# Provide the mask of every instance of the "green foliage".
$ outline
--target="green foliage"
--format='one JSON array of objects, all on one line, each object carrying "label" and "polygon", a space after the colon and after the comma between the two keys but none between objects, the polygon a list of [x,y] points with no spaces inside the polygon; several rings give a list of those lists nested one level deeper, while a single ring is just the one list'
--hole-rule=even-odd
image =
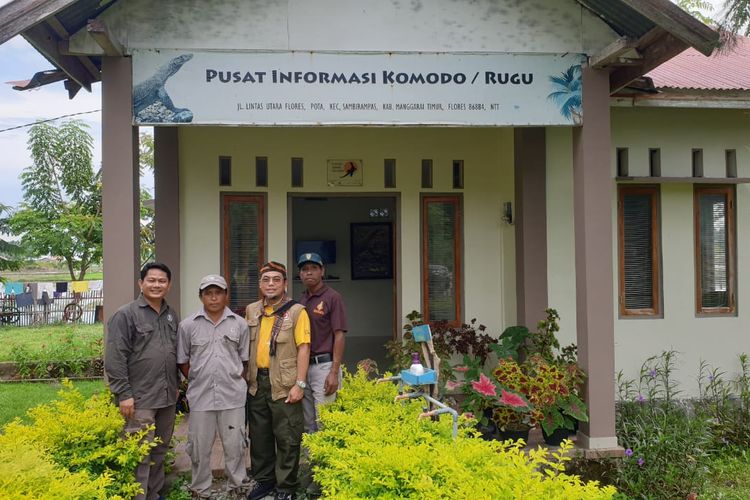
[{"label": "green foliage", "polygon": [[392,383],[378,384],[368,380],[363,370],[354,375],[346,375],[343,386],[336,401],[321,408],[322,431],[304,437],[304,444],[309,450],[316,482],[320,484],[325,498],[568,498],[573,499],[596,498],[612,498],[615,493],[614,487],[600,487],[596,482],[584,483],[577,477],[565,474],[563,470],[572,444],[567,440],[559,452],[551,454],[545,449],[532,450],[527,454],[516,444],[480,440],[473,429],[473,420],[462,420],[457,439],[452,438],[450,416],[443,415],[436,421],[419,418],[424,409],[419,400],[393,403],[398,390]]},{"label": "green foliage", "polygon": [[740,371],[738,376],[730,381],[725,380],[725,373],[715,368],[710,368],[705,362],[701,363],[698,377],[700,397],[696,405],[696,411],[711,424],[716,446],[724,446],[728,445],[743,448],[750,447],[750,365],[747,354],[739,354]]},{"label": "green foliage", "polygon": [[65,261],[72,280],[82,280],[90,266],[100,261],[102,248],[101,191],[100,172],[95,172],[92,163],[93,139],[82,121],[72,120],[57,126],[47,123],[38,123],[30,127],[28,145],[33,164],[22,171],[21,178],[24,200],[20,208],[8,221],[13,234],[19,235],[23,245],[36,255],[52,255],[62,257]]},{"label": "green foliage", "polygon": [[[121,438],[124,422],[117,408],[110,401],[108,395],[95,395],[86,400],[76,389],[69,385],[60,392],[58,400],[37,407],[28,411],[33,423],[26,425],[17,420],[6,425],[0,438],[0,450],[9,448],[13,450],[5,460],[0,459],[0,478],[15,477],[16,481],[8,483],[0,481],[0,498],[28,498],[24,492],[33,486],[38,490],[33,498],[130,498],[140,490],[139,484],[135,482],[133,472],[136,466],[149,451],[154,443],[142,442],[145,431]],[[18,469],[17,456],[23,456],[30,460],[37,460],[46,467],[45,472],[52,482],[46,485],[47,481],[27,472],[26,468]],[[56,492],[51,488],[57,488],[60,482],[71,483],[70,488],[81,488],[87,483],[95,489],[75,494]]]},{"label": "green foliage", "polygon": [[[22,247],[15,242],[0,238],[0,271],[13,271],[20,268],[22,256]],[[0,203],[0,235],[6,234],[10,234],[10,228],[8,222],[8,217],[12,212],[11,207],[4,205]],[[0,283],[4,282],[5,278],[0,275]],[[1,216],[5,213],[6,217]]]},{"label": "green foliage", "polygon": [[[101,325],[97,325],[92,328],[84,328],[69,325],[56,327],[6,329],[2,331],[14,331],[15,335],[9,333],[0,352],[0,359],[8,359],[16,363],[17,369],[21,378],[61,378],[67,376],[81,376],[85,374],[100,375],[103,349],[103,340],[101,334]],[[93,335],[84,334],[93,331]],[[45,336],[42,332],[47,332]]]},{"label": "green foliage", "polygon": [[[145,189],[141,189],[140,194],[140,257],[141,265],[154,260],[155,256],[155,211],[152,204],[153,198],[150,192]],[[152,175],[154,171],[154,137],[150,134],[146,132],[141,132],[139,138],[139,171],[141,178],[149,171]]]},{"label": "green foliage", "polygon": [[617,375],[620,398],[617,406],[616,429],[619,444],[626,448],[626,456],[618,467],[617,486],[626,494],[639,498],[685,498],[688,494],[700,492],[706,482],[712,442],[711,427],[704,418],[696,417],[689,405],[678,400],[679,390],[671,375],[674,370],[676,353],[672,351],[665,351],[661,355],[648,358],[642,366],[638,381],[624,379],[621,372]]},{"label": "green foliage", "polygon": [[12,361],[11,350],[15,347],[20,347],[29,352],[30,359],[41,359],[45,356],[44,351],[51,349],[58,349],[62,346],[76,346],[80,349],[89,349],[83,353],[91,357],[101,356],[101,342],[103,338],[103,327],[102,323],[89,325],[81,324],[62,324],[47,325],[35,327],[23,327],[7,326],[0,329],[0,361]]},{"label": "green foliage", "polygon": [[[702,0],[677,0],[677,4],[684,10],[705,24],[710,25],[715,25],[716,23],[714,19],[710,15],[713,10],[713,6],[710,1]],[[708,14],[704,14],[705,11]]]},{"label": "green foliage", "polygon": [[743,34],[746,36],[750,35],[750,0],[725,0],[723,7],[724,16],[721,23],[723,28],[732,34]]},{"label": "green foliage", "polygon": [[[440,367],[439,380],[440,385],[444,386],[446,382],[454,378],[453,371],[450,365],[451,358],[455,355],[467,355],[474,359],[478,359],[483,366],[491,350],[490,346],[498,341],[485,333],[486,327],[482,324],[477,325],[476,319],[472,319],[469,324],[463,324],[459,327],[450,327],[444,322],[437,322],[431,326],[432,339],[436,354],[441,358],[442,362]],[[419,312],[413,311],[406,316],[409,322],[403,326],[404,332],[401,339],[396,339],[386,342],[385,346],[388,357],[392,360],[391,369],[396,372],[409,368],[411,364],[411,352],[421,352],[421,346],[413,340],[411,331],[413,327],[424,324],[422,316]]]},{"label": "green foliage", "polygon": [[746,449],[730,449],[715,455],[710,464],[709,480],[700,497],[715,499],[738,500],[745,500],[750,498],[750,452]]},{"label": "green foliage", "polygon": [[498,343],[489,346],[495,353],[498,359],[503,359],[510,358],[517,361],[526,341],[530,335],[529,329],[524,326],[513,326],[505,329],[498,339]]}]

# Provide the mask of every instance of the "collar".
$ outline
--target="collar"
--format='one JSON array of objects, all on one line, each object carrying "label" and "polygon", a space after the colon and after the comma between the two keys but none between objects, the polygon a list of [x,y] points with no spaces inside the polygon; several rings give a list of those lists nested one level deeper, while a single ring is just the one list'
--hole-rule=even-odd
[{"label": "collar", "polygon": [[[151,307],[141,292],[135,302],[139,307],[143,308],[147,307],[149,308]],[[168,306],[165,299],[162,299],[160,310],[158,314],[162,313],[166,310]]]},{"label": "collar", "polygon": [[[219,320],[216,324],[217,325],[225,320],[225,319],[234,317],[234,315],[230,309],[226,305]],[[209,321],[209,322],[213,322],[206,312],[204,307],[202,306],[195,316],[195,319],[202,317]]]},{"label": "collar", "polygon": [[304,294],[309,297],[319,296],[323,294],[328,288],[327,284],[324,283],[326,282],[322,282],[322,286],[316,291],[317,292],[311,293],[306,289],[304,290]]}]

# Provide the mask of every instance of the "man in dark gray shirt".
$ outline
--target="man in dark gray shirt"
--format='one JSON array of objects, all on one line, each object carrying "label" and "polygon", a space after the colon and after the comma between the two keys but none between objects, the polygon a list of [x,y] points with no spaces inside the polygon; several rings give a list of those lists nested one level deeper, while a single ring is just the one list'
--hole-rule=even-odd
[{"label": "man in dark gray shirt", "polygon": [[165,264],[150,263],[145,265],[141,271],[139,283],[141,294],[136,300],[121,307],[108,321],[106,338],[105,367],[110,389],[115,396],[121,413],[126,421],[124,430],[130,434],[153,424],[155,428],[146,437],[149,441],[157,437],[161,440],[136,468],[135,475],[144,492],[134,498],[150,500],[159,498],[159,492],[165,485],[164,459],[170,443],[174,427],[178,382],[178,374],[176,358],[176,339],[179,320],[174,310],[169,307],[164,299],[171,286],[171,271]]}]

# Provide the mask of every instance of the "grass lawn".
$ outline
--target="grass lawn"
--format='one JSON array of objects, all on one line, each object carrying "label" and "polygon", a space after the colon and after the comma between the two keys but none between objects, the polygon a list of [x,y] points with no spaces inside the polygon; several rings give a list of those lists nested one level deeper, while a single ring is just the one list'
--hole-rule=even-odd
[{"label": "grass lawn", "polygon": [[[20,271],[22,272],[6,273],[3,275],[8,281],[17,282],[54,282],[63,281],[68,282],[73,280],[68,272],[42,273],[31,271]],[[93,280],[99,280],[103,279],[103,273],[99,271],[86,273],[84,280],[88,281]]]},{"label": "grass lawn", "polygon": [[[0,383],[0,428],[18,416],[25,422],[29,421],[25,411],[29,409],[57,398],[57,393],[62,387],[59,382],[49,383]],[[77,381],[73,382],[76,388],[86,397],[98,392],[106,390],[103,380],[95,380],[91,381]]]},{"label": "grass lawn", "polygon": [[[101,356],[101,345],[94,342],[103,339],[103,324],[85,325],[68,325],[62,324],[37,327],[22,327],[8,326],[0,327],[0,361],[12,361],[11,352],[15,346],[22,347],[27,351],[31,359],[46,359],[42,352],[64,352],[68,346],[77,346],[81,353],[93,358]],[[34,356],[38,353],[39,357]]]},{"label": "grass lawn", "polygon": [[718,455],[712,460],[709,482],[700,496],[713,499],[721,499],[744,500],[750,498],[750,450],[741,450]]}]

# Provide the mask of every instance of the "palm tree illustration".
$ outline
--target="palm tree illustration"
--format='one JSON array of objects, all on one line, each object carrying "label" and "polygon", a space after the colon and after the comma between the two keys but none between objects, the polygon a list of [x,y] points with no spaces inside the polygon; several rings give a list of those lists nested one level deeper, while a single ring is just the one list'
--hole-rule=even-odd
[{"label": "palm tree illustration", "polygon": [[573,65],[559,75],[550,76],[549,79],[552,84],[553,90],[546,98],[553,101],[559,108],[561,114],[567,119],[578,125],[582,123],[582,112],[581,108],[582,102],[581,90],[582,74],[580,65]]}]

